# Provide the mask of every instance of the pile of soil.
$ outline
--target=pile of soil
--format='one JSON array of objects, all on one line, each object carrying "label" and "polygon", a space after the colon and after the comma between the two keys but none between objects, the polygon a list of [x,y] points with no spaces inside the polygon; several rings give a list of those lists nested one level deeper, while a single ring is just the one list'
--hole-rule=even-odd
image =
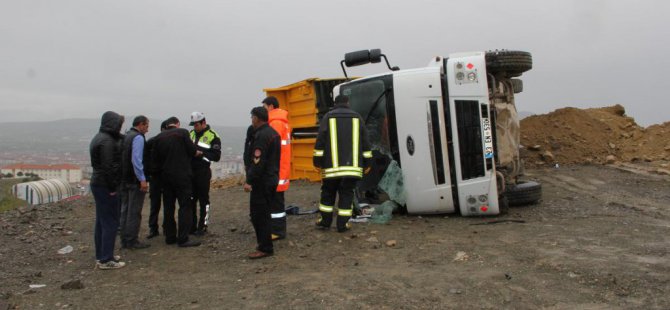
[{"label": "pile of soil", "polygon": [[211,181],[210,189],[224,189],[228,188],[241,186],[244,185],[245,181],[245,176],[243,175],[232,175],[234,176],[229,176],[225,178],[217,179]]},{"label": "pile of soil", "polygon": [[562,108],[548,114],[531,116],[521,120],[521,144],[525,147],[521,154],[528,166],[537,166],[561,164],[587,164],[592,163],[603,164],[619,162],[656,162],[663,167],[667,167],[666,161],[670,160],[670,122],[645,128],[638,125],[633,118],[626,116],[625,108],[619,105],[609,107],[586,109],[570,108]]}]

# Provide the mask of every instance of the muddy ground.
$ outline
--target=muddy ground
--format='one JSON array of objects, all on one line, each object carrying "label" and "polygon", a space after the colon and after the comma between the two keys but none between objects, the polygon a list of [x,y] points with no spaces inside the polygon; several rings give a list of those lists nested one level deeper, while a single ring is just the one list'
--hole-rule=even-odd
[{"label": "muddy ground", "polygon": [[[276,256],[252,262],[244,256],[254,248],[254,236],[247,214],[247,195],[238,187],[213,192],[211,234],[203,238],[204,246],[184,249],[164,244],[161,238],[149,240],[151,247],[144,250],[118,250],[128,264],[124,269],[108,271],[95,270],[92,236],[94,209],[89,199],[36,208],[11,211],[0,214],[0,309],[96,309],[161,309],[286,308],[383,309],[505,308],[512,309],[666,309],[670,308],[670,181],[667,176],[629,172],[619,168],[600,166],[578,166],[528,171],[528,177],[543,182],[544,198],[539,205],[513,208],[508,215],[495,218],[464,218],[456,216],[418,216],[396,215],[388,225],[357,223],[350,233],[314,230],[314,216],[290,216],[289,221],[289,239],[276,242]],[[294,183],[286,200],[305,208],[315,208],[319,188],[316,184]],[[70,290],[60,289],[63,283],[79,279],[85,288]],[[512,219],[526,221],[476,225],[498,219]],[[75,248],[70,254],[56,254],[66,244]],[[28,289],[31,284],[46,284],[41,288]],[[395,239],[395,246],[386,245]],[[143,224],[142,237],[147,234]]]}]

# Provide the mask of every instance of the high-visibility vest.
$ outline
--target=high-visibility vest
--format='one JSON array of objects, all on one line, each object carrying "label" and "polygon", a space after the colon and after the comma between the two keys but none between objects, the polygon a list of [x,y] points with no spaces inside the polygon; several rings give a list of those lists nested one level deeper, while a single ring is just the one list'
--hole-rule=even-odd
[{"label": "high-visibility vest", "polygon": [[277,192],[282,192],[288,190],[290,183],[291,159],[291,129],[288,120],[288,112],[282,109],[276,108],[269,112],[268,117],[269,121],[268,122],[271,127],[278,133],[281,139],[281,153],[280,158],[279,179],[277,187]]},{"label": "high-visibility vest", "polygon": [[197,133],[193,130],[190,131],[190,137],[193,142],[198,146],[204,149],[210,149],[211,147],[211,143],[219,136],[216,132],[211,129],[207,129],[202,135],[198,141],[196,141],[196,137]]}]

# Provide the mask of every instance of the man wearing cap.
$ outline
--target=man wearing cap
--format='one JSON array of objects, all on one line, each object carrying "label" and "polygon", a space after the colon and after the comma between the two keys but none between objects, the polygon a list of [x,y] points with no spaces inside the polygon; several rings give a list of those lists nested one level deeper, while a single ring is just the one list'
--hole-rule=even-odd
[{"label": "man wearing cap", "polygon": [[279,135],[281,139],[281,148],[279,178],[275,198],[271,206],[272,240],[285,239],[287,234],[287,227],[285,207],[285,200],[284,193],[289,188],[291,164],[291,129],[288,123],[288,111],[279,108],[279,103],[276,97],[270,96],[262,101],[263,105],[268,111],[268,123]]},{"label": "man wearing cap", "polygon": [[[219,162],[221,155],[221,140],[218,134],[210,128],[206,121],[204,114],[196,111],[191,114],[191,120],[190,125],[194,127],[190,132],[190,137],[198,151],[192,161],[193,177],[193,224],[191,232],[197,235],[203,235],[206,233],[209,220],[209,210],[210,206],[209,195],[211,176],[210,162]],[[198,201],[200,205],[199,217],[196,210]]]},{"label": "man wearing cap", "polygon": [[251,259],[257,259],[273,255],[274,251],[271,235],[271,213],[270,209],[275,195],[279,177],[280,147],[281,139],[275,130],[268,125],[268,111],[262,107],[254,107],[251,112],[251,119],[254,130],[248,154],[250,165],[246,174],[245,191],[250,193],[250,217],[256,233],[257,243],[256,251],[247,255]]},{"label": "man wearing cap", "polygon": [[[187,247],[200,246],[200,242],[189,240],[189,234],[192,223],[192,175],[191,162],[197,151],[189,136],[189,131],[180,128],[180,121],[176,117],[172,117],[168,120],[167,129],[158,134],[153,142],[151,155],[156,172],[160,179],[163,192],[164,215],[163,220],[163,226],[166,244],[172,244],[176,243],[181,247]],[[176,199],[179,203],[178,220],[178,226],[176,225],[174,216]]]}]

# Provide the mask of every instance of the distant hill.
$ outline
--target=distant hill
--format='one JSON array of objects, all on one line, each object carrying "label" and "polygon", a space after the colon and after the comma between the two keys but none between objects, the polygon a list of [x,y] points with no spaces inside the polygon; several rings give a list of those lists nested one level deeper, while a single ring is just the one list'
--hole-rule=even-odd
[{"label": "distant hill", "polygon": [[[44,153],[68,153],[88,152],[89,143],[100,127],[100,119],[66,119],[62,120],[43,122],[16,122],[0,123],[0,143],[2,152],[23,153],[39,152]],[[236,155],[242,153],[247,127],[233,127],[212,125],[213,129],[222,136],[224,154]],[[148,138],[155,135],[159,132],[160,120],[151,120]],[[128,120],[124,126],[124,132],[129,126]],[[186,125],[185,128],[191,129]]]}]

